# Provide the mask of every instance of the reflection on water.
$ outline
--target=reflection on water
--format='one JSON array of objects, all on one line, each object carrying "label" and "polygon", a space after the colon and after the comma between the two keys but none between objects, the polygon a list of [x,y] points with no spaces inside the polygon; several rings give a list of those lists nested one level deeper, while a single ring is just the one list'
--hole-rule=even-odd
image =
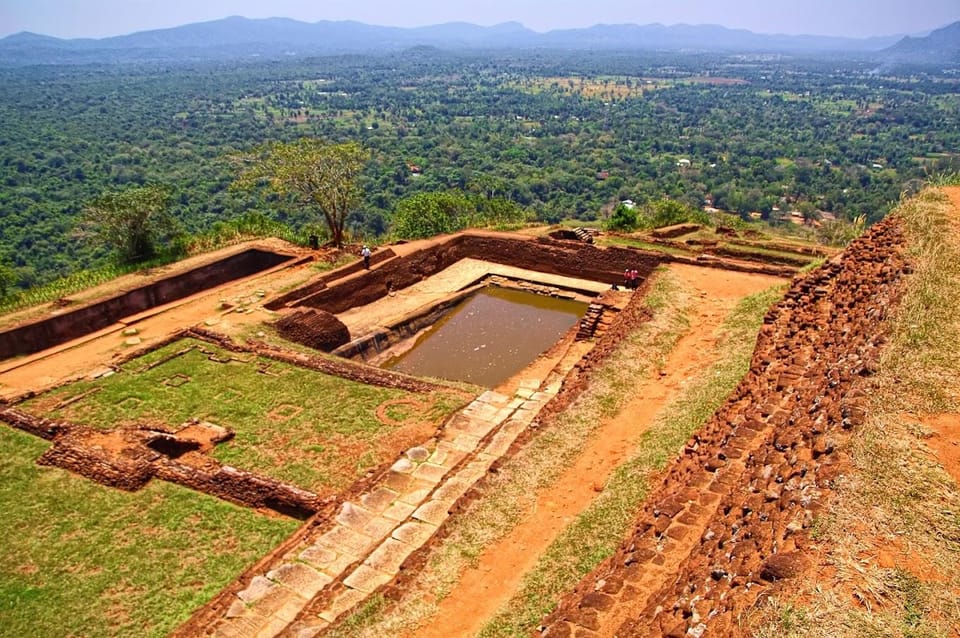
[{"label": "reflection on water", "polygon": [[419,339],[415,347],[400,357],[387,363],[385,367],[419,376],[430,376],[469,382],[492,388],[521,370],[558,340],[585,312],[588,304],[555,298],[524,291],[489,286],[471,297],[432,326]]}]

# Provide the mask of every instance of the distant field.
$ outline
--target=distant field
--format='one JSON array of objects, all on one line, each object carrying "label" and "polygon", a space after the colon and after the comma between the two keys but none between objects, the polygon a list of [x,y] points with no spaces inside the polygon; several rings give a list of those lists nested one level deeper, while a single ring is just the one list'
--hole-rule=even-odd
[{"label": "distant field", "polygon": [[0,429],[0,494],[2,551],[0,555],[0,635],[37,638],[124,636],[165,636],[244,569],[297,529],[298,521],[269,516],[157,480],[135,494],[107,488],[64,471],[35,465],[48,443],[4,426]]},{"label": "distant field", "polygon": [[533,93],[539,93],[547,91],[555,91],[568,95],[577,95],[589,98],[609,100],[620,100],[632,97],[641,97],[647,92],[672,85],[673,81],[665,80],[650,80],[634,77],[598,77],[558,76],[556,77],[532,77],[521,80],[513,84],[516,88]]},{"label": "distant field", "polygon": [[[235,438],[216,447],[211,456],[224,463],[285,481],[320,494],[330,494],[348,486],[369,469],[394,457],[406,445],[420,443],[418,437],[428,438],[436,424],[458,404],[454,394],[417,395],[403,391],[374,387],[251,355],[231,353],[200,341],[181,340],[124,365],[122,372],[106,378],[80,382],[52,391],[21,405],[24,409],[39,415],[104,428],[139,423],[156,423],[175,426],[193,418],[210,421],[236,431]],[[65,400],[92,391],[83,398],[58,408]],[[169,359],[150,369],[145,368],[164,359]],[[402,419],[390,415],[402,411]]]}]

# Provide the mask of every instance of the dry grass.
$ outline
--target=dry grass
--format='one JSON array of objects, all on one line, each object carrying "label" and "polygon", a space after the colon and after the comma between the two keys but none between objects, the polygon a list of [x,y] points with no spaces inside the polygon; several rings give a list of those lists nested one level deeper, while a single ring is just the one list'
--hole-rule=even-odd
[{"label": "dry grass", "polygon": [[903,203],[895,212],[907,225],[914,272],[907,278],[904,297],[890,325],[890,340],[884,352],[880,373],[872,380],[870,416],[848,447],[855,469],[840,482],[828,515],[818,519],[814,534],[830,577],[810,584],[794,597],[770,600],[759,612],[760,627],[755,635],[782,638],[816,636],[960,636],[960,487],[946,472],[924,441],[930,434],[922,424],[923,414],[958,413],[960,393],[960,321],[960,234],[948,200],[938,190],[930,189]]}]

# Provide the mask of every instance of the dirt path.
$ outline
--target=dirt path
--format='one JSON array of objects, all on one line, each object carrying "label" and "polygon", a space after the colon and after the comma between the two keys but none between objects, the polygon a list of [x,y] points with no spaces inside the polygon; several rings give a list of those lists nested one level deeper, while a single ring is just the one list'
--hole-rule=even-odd
[{"label": "dirt path", "polygon": [[691,311],[689,332],[680,338],[661,371],[655,370],[638,384],[635,398],[615,417],[602,424],[587,443],[581,456],[555,483],[539,493],[532,513],[501,541],[487,548],[479,558],[477,566],[463,573],[457,586],[440,604],[436,614],[410,634],[421,638],[474,635],[518,589],[524,574],[534,567],[547,546],[588,506],[616,468],[629,457],[640,436],[654,421],[659,411],[680,393],[684,381],[716,360],[716,330],[741,298],[784,281],[774,277],[714,270],[674,264],[669,269],[683,288],[691,292],[697,301]]}]

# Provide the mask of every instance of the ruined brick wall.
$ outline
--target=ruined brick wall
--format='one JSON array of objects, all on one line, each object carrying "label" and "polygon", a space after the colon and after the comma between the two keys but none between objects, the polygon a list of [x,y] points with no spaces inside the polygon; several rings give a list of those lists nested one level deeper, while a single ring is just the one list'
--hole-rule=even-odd
[{"label": "ruined brick wall", "polygon": [[546,238],[531,239],[467,233],[455,236],[445,242],[392,261],[377,269],[337,286],[323,289],[299,299],[298,304],[323,309],[336,314],[351,308],[368,304],[385,296],[389,291],[402,289],[421,281],[445,269],[464,258],[473,258],[541,272],[610,283],[621,283],[623,270],[628,267],[637,269],[642,280],[646,279],[661,261],[661,255],[631,249],[614,247],[600,248],[587,244],[578,244]]},{"label": "ruined brick wall", "polygon": [[0,332],[0,360],[15,356],[34,353],[63,343],[109,326],[122,318],[190,295],[235,279],[241,278],[290,260],[294,256],[278,254],[256,249],[251,249],[217,262],[157,281],[139,288],[45,319]]},{"label": "ruined brick wall", "polygon": [[864,416],[858,380],[876,370],[885,319],[899,298],[901,277],[907,268],[903,252],[904,240],[899,220],[889,217],[821,268],[795,280],[784,299],[766,315],[748,374],[712,419],[690,439],[660,485],[643,505],[634,527],[615,553],[580,584],[543,623],[545,636],[594,635],[597,630],[622,636],[739,635],[738,619],[773,582],[802,573],[810,525],[829,497],[831,486],[845,460],[838,450]]},{"label": "ruined brick wall", "polygon": [[317,495],[289,484],[284,483],[229,466],[216,464],[213,470],[202,469],[161,456],[152,463],[152,471],[157,478],[174,483],[239,504],[257,508],[267,508],[297,518],[306,518],[317,511],[322,501]]},{"label": "ruined brick wall", "polygon": [[652,230],[651,235],[656,238],[665,239],[671,239],[695,232],[701,229],[701,225],[693,223],[682,223],[674,225],[658,228]]},{"label": "ruined brick wall", "polygon": [[154,476],[149,458],[156,455],[147,447],[136,448],[132,446],[118,453],[97,445],[90,435],[96,433],[87,428],[75,426],[56,438],[53,445],[45,451],[36,462],[41,465],[56,467],[69,471],[104,485],[128,491],[138,491]]},{"label": "ruined brick wall", "polygon": [[[264,306],[271,310],[278,310],[288,306],[298,305],[298,300],[312,295],[326,288],[329,282],[365,270],[364,262],[361,260],[327,273],[321,276],[307,285],[275,298]],[[397,255],[389,248],[375,250],[371,256],[371,265],[375,265],[391,259]]]},{"label": "ruined brick wall", "polygon": [[200,328],[193,328],[185,332],[185,335],[215,344],[229,351],[251,353],[268,358],[366,384],[409,391],[419,393],[427,393],[448,388],[438,384],[425,381],[415,377],[347,360],[295,352],[260,342],[249,342],[245,345],[238,344],[225,335]]},{"label": "ruined brick wall", "polygon": [[34,417],[14,408],[10,407],[0,410],[0,419],[13,427],[43,439],[52,440],[57,436],[69,431],[72,426],[66,423],[53,421],[49,419]]},{"label": "ruined brick wall", "polygon": [[[313,493],[274,479],[224,465],[209,457],[204,457],[202,463],[190,464],[171,458],[148,445],[154,431],[134,428],[102,430],[72,423],[54,422],[25,413],[15,408],[0,409],[0,420],[18,429],[53,440],[53,445],[37,460],[39,464],[61,468],[107,486],[130,491],[140,490],[150,479],[155,477],[246,506],[271,509],[295,517],[304,518],[316,512],[326,502]],[[165,438],[175,439],[174,435]]]},{"label": "ruined brick wall", "polygon": [[319,309],[312,308],[297,310],[283,317],[276,322],[276,330],[286,339],[325,352],[330,352],[350,341],[350,334],[348,328],[335,315]]}]

